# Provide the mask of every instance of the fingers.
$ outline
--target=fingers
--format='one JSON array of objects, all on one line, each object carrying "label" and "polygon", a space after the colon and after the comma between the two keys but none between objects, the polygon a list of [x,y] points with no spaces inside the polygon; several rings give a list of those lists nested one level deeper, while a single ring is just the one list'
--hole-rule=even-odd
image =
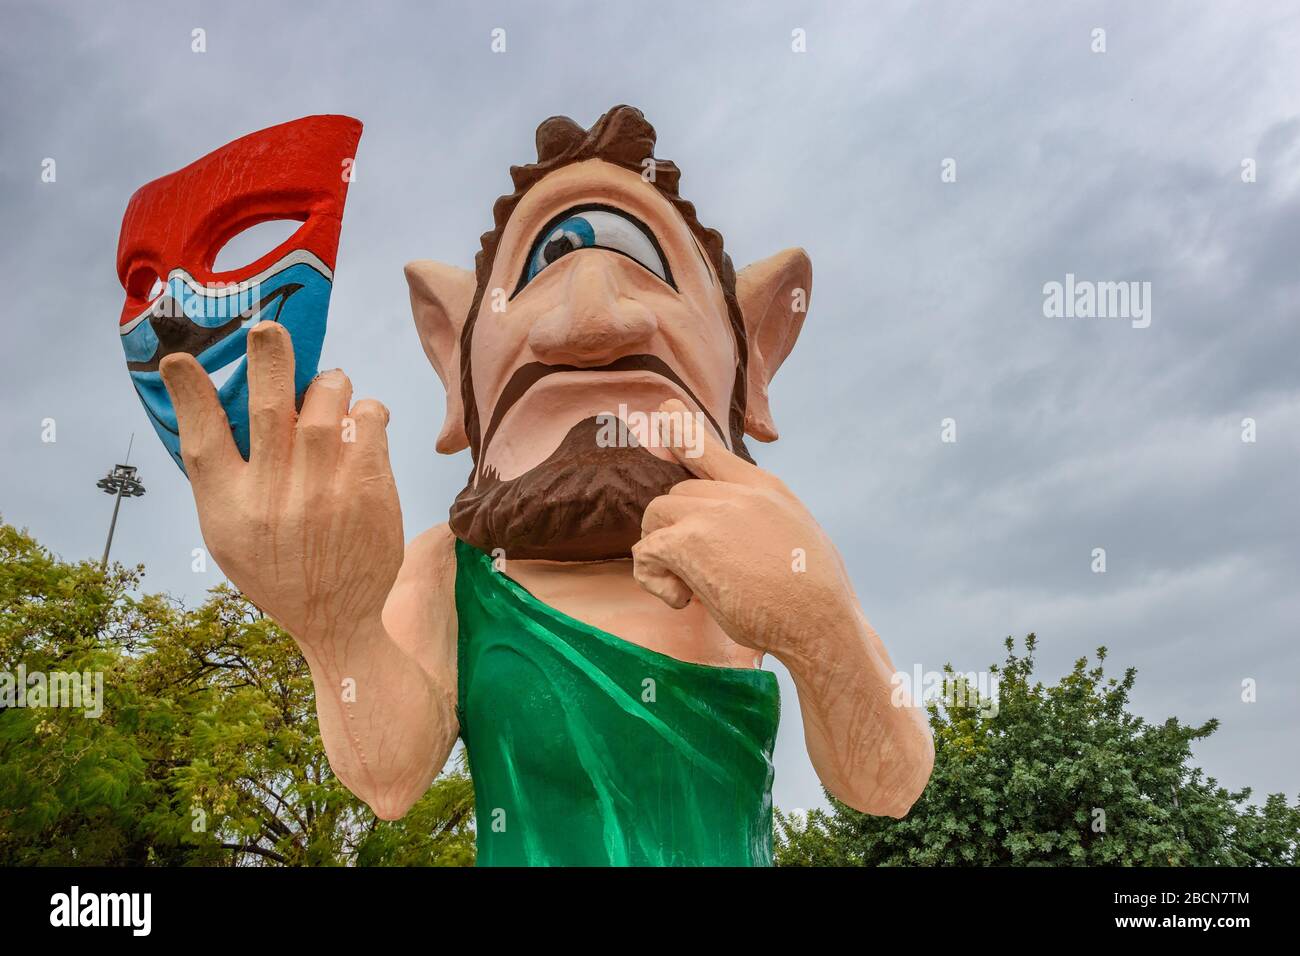
[{"label": "fingers", "polygon": [[679,523],[725,506],[725,501],[715,498],[671,494],[658,496],[647,506],[642,519],[642,538],[632,549],[634,577],[643,588],[677,610],[686,607],[693,595],[692,589],[678,572],[682,565],[680,550],[685,539],[683,534],[671,532]]},{"label": "fingers", "polygon": [[642,538],[632,549],[634,578],[646,591],[659,598],[674,609],[682,609],[688,605],[693,595],[688,585],[672,571],[668,555],[670,551],[669,540],[665,532]]},{"label": "fingers", "polygon": [[680,495],[675,497],[671,494],[660,496],[652,500],[643,514],[642,523],[642,536],[646,537],[661,529],[669,527],[686,518],[712,508],[720,507],[723,503],[721,499]]},{"label": "fingers", "polygon": [[[659,416],[660,441],[682,465],[698,478],[732,482],[749,485],[763,484],[765,472],[735,455],[713,436],[709,429],[692,416],[686,405],[678,399],[669,399],[661,404],[659,411],[670,414]],[[673,443],[672,422],[676,416],[690,417],[692,421],[691,434],[699,436],[692,447],[684,447],[682,442]],[[686,432],[684,426],[677,438],[685,437]]]},{"label": "fingers", "polygon": [[248,333],[248,361],[250,440],[250,462],[255,465],[280,461],[287,456],[292,442],[295,414],[294,365],[292,345],[288,331],[276,321],[262,321],[253,326]]},{"label": "fingers", "polygon": [[392,481],[386,430],[389,419],[389,412],[383,404],[373,399],[366,398],[359,401],[353,406],[348,416],[353,422],[354,441],[344,443],[343,458],[343,468],[349,473],[348,480],[365,483],[381,480]]},{"label": "fingers", "polygon": [[735,483],[702,479],[687,479],[676,484],[669,490],[669,495],[682,497],[721,500],[730,500],[743,493],[746,486],[742,486]]},{"label": "fingers", "polygon": [[227,417],[210,378],[193,356],[186,353],[171,353],[160,362],[160,373],[176,412],[179,429],[182,458],[192,485],[206,483],[213,475],[222,476],[244,464],[233,439]]},{"label": "fingers", "polygon": [[349,436],[350,425],[343,420],[347,417],[352,393],[351,382],[341,370],[335,369],[323,373],[311,384],[305,396],[301,413],[298,417],[294,449],[296,468],[310,480],[315,477],[326,476],[332,477],[339,460],[342,447]]}]

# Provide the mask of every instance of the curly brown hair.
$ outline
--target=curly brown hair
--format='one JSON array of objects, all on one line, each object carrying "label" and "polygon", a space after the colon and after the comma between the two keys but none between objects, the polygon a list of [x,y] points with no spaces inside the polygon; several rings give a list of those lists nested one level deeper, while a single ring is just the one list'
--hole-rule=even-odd
[{"label": "curly brown hair", "polygon": [[609,109],[587,130],[567,116],[553,116],[543,121],[536,130],[537,162],[510,168],[514,191],[498,198],[493,207],[494,227],[481,235],[481,248],[475,259],[477,289],[461,334],[461,379],[467,431],[472,455],[477,462],[481,437],[479,417],[473,395],[470,341],[505,226],[524,195],[546,175],[566,165],[595,158],[642,174],[648,166],[653,169],[652,183],[682,217],[707,256],[719,278],[738,349],[736,376],[729,412],[729,428],[734,453],[753,461],[743,443],[748,347],[744,323],[736,295],[736,273],[719,231],[701,225],[693,204],[679,196],[680,169],[671,161],[653,157],[657,133],[639,109],[624,104]]}]

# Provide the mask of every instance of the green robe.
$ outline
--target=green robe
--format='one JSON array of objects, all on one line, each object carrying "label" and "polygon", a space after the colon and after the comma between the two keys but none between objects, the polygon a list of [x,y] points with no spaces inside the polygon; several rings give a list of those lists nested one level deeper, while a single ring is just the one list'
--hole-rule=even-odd
[{"label": "green robe", "polygon": [[486,865],[770,865],[772,860],[772,755],[780,713],[776,675],[764,670],[714,667],[687,663],[636,645],[552,609],[494,567],[490,556],[457,540],[458,714],[475,788],[478,864]]}]

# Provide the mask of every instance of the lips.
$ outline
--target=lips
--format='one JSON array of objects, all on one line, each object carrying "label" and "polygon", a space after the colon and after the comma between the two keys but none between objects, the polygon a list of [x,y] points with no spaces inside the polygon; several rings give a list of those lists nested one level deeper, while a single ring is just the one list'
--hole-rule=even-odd
[{"label": "lips", "polygon": [[481,445],[484,450],[489,447],[493,436],[509,411],[534,385],[549,375],[562,372],[604,372],[647,371],[661,376],[680,388],[704,414],[718,435],[724,435],[716,420],[681,377],[660,357],[648,354],[638,354],[622,357],[603,366],[553,365],[538,362],[528,363],[518,368],[510,377],[498,398]]},{"label": "lips", "polygon": [[128,361],[127,368],[134,372],[157,371],[163,358],[170,354],[182,352],[197,356],[242,327],[264,320],[278,321],[287,299],[304,286],[298,283],[287,283],[274,291],[264,295],[247,315],[236,314],[224,324],[209,328],[192,321],[185,315],[182,303],[170,294],[162,296],[154,305],[151,313],[146,319],[157,338],[158,346],[153,356],[148,361]]},{"label": "lips", "polygon": [[175,411],[158,368],[164,356],[180,352],[192,354],[212,379],[238,449],[247,458],[250,437],[247,406],[246,329],[259,321],[277,321],[290,331],[295,355],[295,394],[301,396],[317,371],[333,272],[309,250],[294,250],[258,274],[234,283],[200,282],[183,269],[174,269],[160,298],[119,328],[131,380],[159,437],[182,469]]}]

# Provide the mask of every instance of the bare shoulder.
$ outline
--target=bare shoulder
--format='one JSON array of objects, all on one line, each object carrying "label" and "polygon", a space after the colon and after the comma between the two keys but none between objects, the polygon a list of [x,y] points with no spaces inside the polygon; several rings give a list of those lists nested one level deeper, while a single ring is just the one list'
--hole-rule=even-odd
[{"label": "bare shoulder", "polygon": [[383,619],[389,635],[445,688],[451,690],[455,688],[457,622],[455,604],[455,537],[445,523],[421,533],[407,545],[402,566],[384,608]]},{"label": "bare shoulder", "polygon": [[433,527],[414,538],[406,547],[404,560],[398,579],[399,584],[404,575],[418,575],[423,578],[427,575],[436,575],[440,583],[445,579],[449,587],[454,587],[455,557],[455,538],[448,525],[444,523]]}]

